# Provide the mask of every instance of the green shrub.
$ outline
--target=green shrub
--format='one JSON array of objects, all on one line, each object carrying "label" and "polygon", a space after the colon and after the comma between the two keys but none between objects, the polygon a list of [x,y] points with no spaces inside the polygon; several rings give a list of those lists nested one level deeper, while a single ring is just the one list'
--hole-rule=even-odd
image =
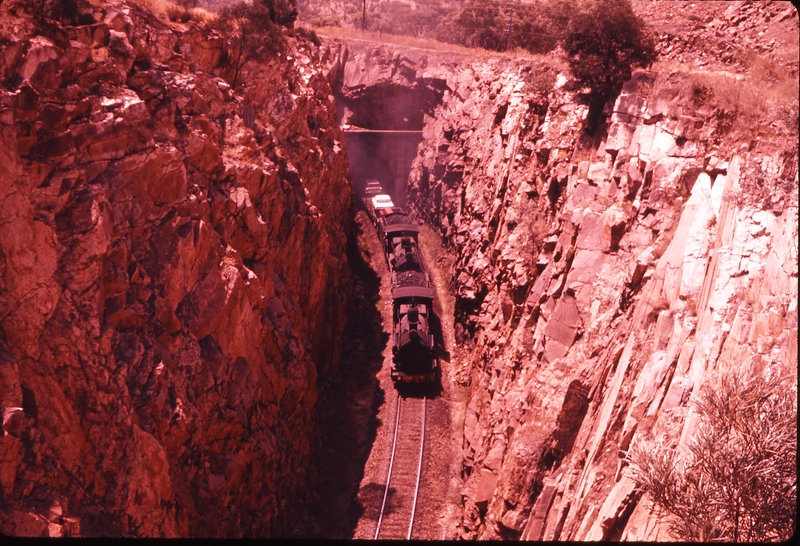
[{"label": "green shrub", "polygon": [[297,17],[298,13],[296,0],[255,0],[254,4],[260,4],[266,7],[269,11],[270,20],[277,24],[288,28],[292,28]]},{"label": "green shrub", "polygon": [[571,12],[565,8],[564,2],[560,0],[544,0],[533,4],[522,4],[517,7],[514,16],[514,23],[512,35],[512,46],[521,48],[534,53],[544,54],[554,50],[564,38],[569,25]]},{"label": "green shrub", "polygon": [[342,21],[338,15],[329,15],[327,16],[320,16],[316,17],[309,21],[309,25],[310,24],[315,27],[342,27]]},{"label": "green shrub", "polygon": [[685,460],[678,457],[674,448],[653,442],[637,442],[628,455],[633,478],[641,489],[650,495],[655,505],[667,513],[671,532],[677,540],[709,542],[764,542],[788,540],[795,532],[797,504],[797,404],[796,375],[785,378],[735,370],[721,376],[715,383],[704,386],[697,405],[698,425],[695,435],[688,443],[688,454]]},{"label": "green shrub", "polygon": [[241,70],[245,64],[254,59],[262,58],[266,55],[282,48],[282,34],[276,23],[274,13],[265,3],[240,3],[232,7],[223,9],[214,23],[215,28],[228,38],[230,45],[230,50],[226,61],[233,69],[231,88],[236,88]]},{"label": "green shrub", "polygon": [[435,30],[435,39],[442,42],[462,45],[466,44],[466,29],[460,26],[457,20],[459,12],[452,12],[444,17]]},{"label": "green shrub", "polygon": [[452,43],[458,43],[470,47],[479,47],[492,50],[502,50],[505,46],[505,24],[503,16],[500,10],[500,3],[495,0],[486,1],[482,0],[468,0],[462,11],[447,16],[437,30],[437,39]]},{"label": "green shrub", "polygon": [[318,47],[322,44],[318,36],[314,30],[304,27],[300,26],[295,29],[295,34],[298,36],[306,39]]},{"label": "green shrub", "polygon": [[437,26],[445,14],[445,10],[436,2],[423,4],[418,2],[414,8],[409,4],[393,1],[370,5],[366,20],[366,27],[371,30],[399,35],[405,35],[419,37],[427,37],[435,34]]},{"label": "green shrub", "polygon": [[633,13],[629,0],[593,0],[588,6],[572,16],[563,45],[577,88],[589,87],[589,92],[580,96],[591,106],[587,126],[592,131],[599,118],[603,105],[631,75],[633,67],[649,67],[656,59],[655,43],[645,28],[643,21]]},{"label": "green shrub", "polygon": [[[511,48],[521,48],[534,53],[546,53],[555,49],[564,36],[570,19],[570,12],[561,0],[542,0],[533,4],[518,4],[513,7],[513,13],[508,12],[510,5],[497,1],[468,0],[463,9],[442,17],[436,32],[437,39],[451,43],[457,43],[467,46],[502,51]],[[509,18],[514,22],[509,36]]]}]

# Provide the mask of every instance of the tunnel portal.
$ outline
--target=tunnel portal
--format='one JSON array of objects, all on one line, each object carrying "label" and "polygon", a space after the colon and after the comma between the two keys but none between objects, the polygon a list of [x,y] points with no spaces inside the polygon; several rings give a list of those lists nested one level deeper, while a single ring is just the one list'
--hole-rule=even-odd
[{"label": "tunnel portal", "polygon": [[412,162],[422,139],[422,130],[427,116],[432,116],[448,88],[446,80],[423,73],[428,64],[427,56],[413,51],[396,52],[382,46],[355,46],[351,44],[337,49],[329,79],[334,92],[338,121],[345,131],[351,175],[356,190],[363,195],[367,180],[378,180],[398,206],[406,206],[406,185]]},{"label": "tunnel portal", "polygon": [[418,146],[422,139],[422,131],[370,131],[346,130],[345,132],[351,177],[357,192],[362,195],[368,180],[378,180],[387,191],[396,205],[406,207],[406,185],[412,162],[417,153]]}]

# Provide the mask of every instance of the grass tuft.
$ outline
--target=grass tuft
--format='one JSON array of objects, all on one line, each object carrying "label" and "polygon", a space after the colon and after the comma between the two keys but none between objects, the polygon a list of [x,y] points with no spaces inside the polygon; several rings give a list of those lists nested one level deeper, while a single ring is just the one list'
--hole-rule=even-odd
[{"label": "grass tuft", "polygon": [[161,19],[176,22],[186,22],[190,21],[201,22],[211,26],[217,16],[214,12],[198,7],[186,7],[170,0],[132,0]]}]

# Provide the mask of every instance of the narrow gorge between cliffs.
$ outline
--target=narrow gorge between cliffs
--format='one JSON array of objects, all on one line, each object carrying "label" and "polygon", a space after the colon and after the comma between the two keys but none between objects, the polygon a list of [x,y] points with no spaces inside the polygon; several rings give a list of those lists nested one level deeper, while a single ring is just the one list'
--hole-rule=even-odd
[{"label": "narrow gorge between cliffs", "polygon": [[[408,207],[439,236],[450,261],[443,272],[453,296],[453,355],[464,355],[448,363],[451,421],[456,424],[452,497],[443,495],[435,538],[559,540],[650,540],[669,537],[667,526],[636,487],[624,457],[636,442],[656,442],[684,449],[697,429],[696,405],[701,385],[741,369],[739,361],[796,384],[797,161],[790,122],[772,136],[753,137],[730,126],[721,100],[699,95],[698,73],[635,71],[592,134],[585,131],[586,107],[574,101],[556,67],[546,61],[453,59],[438,62],[435,52],[351,43],[333,46],[331,78],[339,94],[350,95],[344,119],[376,124],[364,112],[382,111],[370,90],[403,86],[424,96],[442,97],[423,116],[422,140],[408,179]],[[772,314],[776,329],[756,347],[760,326]],[[753,180],[771,177],[772,190],[753,194]],[[370,518],[366,513],[354,536],[369,539]],[[762,248],[752,235],[771,237]],[[367,106],[359,112],[357,97],[363,97]]]},{"label": "narrow gorge between cliffs", "polygon": [[[423,540],[674,541],[677,528],[642,481],[637,452],[670,453],[673,468],[686,468],[711,428],[705,413],[710,393],[725,393],[734,378],[769,390],[758,403],[788,396],[790,411],[770,416],[768,430],[796,429],[798,345],[798,12],[789,2],[631,2],[654,36],[658,58],[649,68],[635,70],[592,115],[561,48],[547,55],[479,50],[332,27],[311,31],[304,19],[251,36],[195,14],[171,18],[157,2],[79,0],[75,14],[38,15],[20,0],[4,0],[0,8],[0,534],[9,536],[98,537],[373,539],[380,520],[392,539],[391,517],[408,508],[401,495],[420,465],[410,538]],[[433,293],[431,322],[441,377],[432,385],[407,388],[392,381],[394,285],[384,242],[364,190],[376,180],[419,228],[418,245]],[[402,402],[425,433],[412,465],[394,467],[397,486],[386,488]],[[774,540],[796,521],[796,501],[787,514],[749,534]],[[780,477],[796,492],[796,453],[792,472]]]}]

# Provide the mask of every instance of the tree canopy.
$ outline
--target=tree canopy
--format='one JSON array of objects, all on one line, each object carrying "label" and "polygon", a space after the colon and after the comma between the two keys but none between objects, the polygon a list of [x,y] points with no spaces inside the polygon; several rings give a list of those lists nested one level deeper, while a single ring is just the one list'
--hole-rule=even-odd
[{"label": "tree canopy", "polygon": [[606,99],[614,87],[620,85],[631,78],[632,67],[649,67],[656,58],[655,44],[645,29],[643,21],[635,15],[628,0],[593,0],[587,9],[582,10],[572,16],[563,45],[568,58],[572,74],[579,85],[590,87],[593,95],[601,95]]},{"label": "tree canopy", "polygon": [[228,61],[233,69],[232,86],[235,90],[243,65],[250,61],[280,49],[281,34],[278,30],[278,25],[291,28],[296,17],[295,0],[257,0],[251,4],[242,2],[222,10],[214,25],[230,40],[231,49]]}]

